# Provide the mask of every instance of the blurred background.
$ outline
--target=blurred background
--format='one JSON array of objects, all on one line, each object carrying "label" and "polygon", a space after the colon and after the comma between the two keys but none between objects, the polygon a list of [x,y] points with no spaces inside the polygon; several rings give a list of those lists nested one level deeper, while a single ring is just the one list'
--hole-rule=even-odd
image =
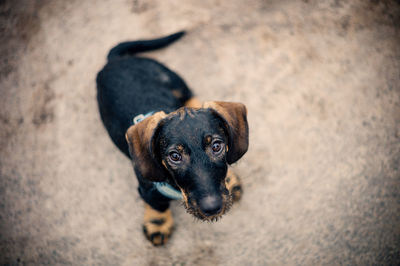
[{"label": "blurred background", "polygon": [[[400,1],[357,0],[351,1],[225,0],[168,0],[63,1],[37,0],[0,0],[0,264],[5,265],[371,265],[400,265]],[[177,229],[166,247],[155,248],[145,239],[141,229],[143,206],[136,189],[137,183],[129,161],[114,147],[100,121],[96,101],[95,77],[106,61],[106,55],[111,47],[121,41],[160,37],[184,29],[189,32],[185,37],[167,48],[146,54],[178,72],[201,100],[240,101],[247,105],[250,130],[250,150],[234,168],[244,182],[244,198],[218,223],[204,223],[194,220],[177,201],[171,206]]]}]

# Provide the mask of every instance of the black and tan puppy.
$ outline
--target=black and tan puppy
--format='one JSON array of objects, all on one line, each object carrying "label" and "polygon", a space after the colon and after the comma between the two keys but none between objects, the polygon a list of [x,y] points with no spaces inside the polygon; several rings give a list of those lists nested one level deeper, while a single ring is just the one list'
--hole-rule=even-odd
[{"label": "black and tan puppy", "polygon": [[242,103],[219,102],[206,102],[202,104],[195,99],[183,80],[175,73],[159,63],[151,59],[133,56],[135,53],[161,48],[180,38],[185,33],[181,32],[166,37],[154,40],[127,42],[119,44],[110,51],[107,64],[99,73],[97,77],[98,101],[101,118],[112,140],[125,155],[132,159],[139,186],[139,193],[146,204],[143,228],[147,238],[155,245],[164,244],[170,236],[173,226],[173,221],[168,203],[173,199],[182,198],[185,206],[189,213],[202,220],[213,221],[222,216],[230,207],[233,201],[241,197],[241,188],[238,178],[228,169],[228,165],[240,159],[248,149],[248,129],[246,108]]}]

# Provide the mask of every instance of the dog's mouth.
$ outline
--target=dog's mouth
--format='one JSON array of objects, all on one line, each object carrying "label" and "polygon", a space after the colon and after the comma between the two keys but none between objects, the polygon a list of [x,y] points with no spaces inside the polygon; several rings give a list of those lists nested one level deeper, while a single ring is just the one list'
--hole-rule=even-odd
[{"label": "dog's mouth", "polygon": [[[221,204],[214,204],[211,202],[215,201],[214,197],[207,196],[197,200],[190,196],[190,194],[185,191],[182,191],[184,201],[183,201],[185,209],[196,218],[203,221],[214,222],[219,220],[224,214],[228,212],[231,207],[233,202],[232,197],[224,185],[220,196],[217,197]],[[212,205],[216,205],[215,207]]]}]

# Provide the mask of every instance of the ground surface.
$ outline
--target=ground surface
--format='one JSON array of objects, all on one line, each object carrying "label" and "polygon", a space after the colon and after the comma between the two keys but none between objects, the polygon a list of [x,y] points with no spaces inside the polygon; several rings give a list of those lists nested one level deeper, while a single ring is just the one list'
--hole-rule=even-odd
[{"label": "ground surface", "polygon": [[[0,264],[25,265],[273,265],[400,265],[400,3],[393,1],[308,1],[254,0],[246,1],[198,0],[46,1],[4,1],[0,2],[1,43],[0,52]],[[148,54],[178,71],[201,100],[241,101],[247,105],[250,128],[250,150],[234,169],[242,176],[245,192],[243,199],[217,224],[197,222],[176,202],[172,209],[176,222],[176,232],[166,247],[154,248],[144,237],[141,230],[143,207],[136,190],[137,183],[128,160],[113,146],[100,121],[95,100],[95,75],[104,64],[106,54],[113,45],[122,40],[157,37],[183,29],[189,34],[171,47]]]}]

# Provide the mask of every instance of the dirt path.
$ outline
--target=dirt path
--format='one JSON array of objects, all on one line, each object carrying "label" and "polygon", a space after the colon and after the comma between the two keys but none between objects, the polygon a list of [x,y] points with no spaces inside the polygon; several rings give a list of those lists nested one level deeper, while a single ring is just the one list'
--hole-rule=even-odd
[{"label": "dirt path", "polygon": [[[0,264],[20,265],[62,265],[340,265],[400,264],[400,4],[395,1],[301,1],[255,0],[245,1],[197,0],[41,1],[0,1],[1,44],[0,53]],[[188,30],[188,35],[169,48],[148,54],[177,71],[202,100],[242,101],[248,106],[250,130],[250,151],[235,167],[244,180],[245,197],[222,220],[214,224],[196,222],[177,202],[172,206],[177,228],[168,246],[154,249],[145,239],[141,231],[143,208],[136,189],[137,184],[129,161],[113,146],[100,121],[95,100],[95,75],[105,62],[106,53],[116,43],[123,40],[161,36],[182,29]]]}]

